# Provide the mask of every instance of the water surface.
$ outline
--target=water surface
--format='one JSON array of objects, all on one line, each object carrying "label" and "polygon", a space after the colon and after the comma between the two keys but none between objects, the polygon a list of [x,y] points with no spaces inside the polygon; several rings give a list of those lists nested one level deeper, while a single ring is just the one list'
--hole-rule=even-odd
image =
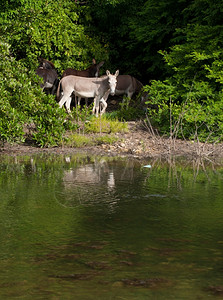
[{"label": "water surface", "polygon": [[201,161],[142,161],[123,158],[93,157],[85,155],[36,155],[19,157],[0,156],[0,260],[1,264],[0,281],[0,299],[123,299],[155,299],[159,300],[174,299],[216,299],[216,295],[223,297],[218,287],[223,287],[223,168],[221,164],[215,165]]}]

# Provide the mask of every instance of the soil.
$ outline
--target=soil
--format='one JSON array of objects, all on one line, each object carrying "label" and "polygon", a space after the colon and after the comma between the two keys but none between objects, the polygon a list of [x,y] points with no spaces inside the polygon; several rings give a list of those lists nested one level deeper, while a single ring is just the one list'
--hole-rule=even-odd
[{"label": "soil", "polygon": [[167,157],[171,155],[175,156],[194,157],[205,157],[212,160],[223,158],[223,143],[217,144],[200,143],[186,140],[173,140],[157,135],[151,134],[147,128],[145,128],[141,122],[128,122],[129,131],[126,133],[117,133],[118,141],[112,145],[104,144],[96,146],[79,148],[64,147],[48,148],[41,148],[28,144],[13,144],[13,145],[6,143],[4,145],[0,145],[0,154],[15,155],[22,155],[38,153],[53,153],[62,154],[82,152],[86,152],[90,154],[114,156],[126,156],[139,158]]}]

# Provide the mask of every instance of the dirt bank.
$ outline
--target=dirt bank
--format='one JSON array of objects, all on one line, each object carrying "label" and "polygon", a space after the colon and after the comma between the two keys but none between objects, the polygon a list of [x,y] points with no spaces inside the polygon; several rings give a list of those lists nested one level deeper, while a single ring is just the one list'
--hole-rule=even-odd
[{"label": "dirt bank", "polygon": [[122,155],[140,158],[157,157],[164,157],[170,155],[182,156],[199,157],[197,156],[207,157],[211,159],[219,159],[223,158],[223,143],[219,144],[211,144],[199,143],[191,141],[181,140],[177,140],[173,141],[168,138],[152,135],[148,131],[140,122],[129,122],[128,125],[129,131],[126,133],[117,133],[118,141],[112,145],[104,144],[92,147],[76,148],[61,147],[51,148],[40,148],[27,144],[17,144],[11,145],[7,143],[1,146],[0,147],[0,154],[19,155],[37,153],[58,153],[56,154],[83,152],[88,152],[99,155],[104,154],[111,156],[115,156]]}]

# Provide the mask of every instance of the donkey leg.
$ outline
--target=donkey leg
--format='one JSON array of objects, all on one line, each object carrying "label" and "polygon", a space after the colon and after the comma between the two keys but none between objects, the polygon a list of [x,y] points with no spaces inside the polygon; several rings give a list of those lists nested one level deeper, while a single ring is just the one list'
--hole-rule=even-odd
[{"label": "donkey leg", "polygon": [[98,96],[97,95],[94,99],[94,106],[92,111],[94,115],[95,113],[96,117],[98,117],[99,107],[99,100],[100,100]]},{"label": "donkey leg", "polygon": [[68,113],[71,113],[70,107],[72,99],[71,95],[67,100],[65,104],[65,108],[66,107]]},{"label": "donkey leg", "polygon": [[133,95],[133,92],[132,91],[128,91],[127,96],[127,97],[131,99]]},{"label": "donkey leg", "polygon": [[95,113],[96,101],[96,96],[93,101],[94,103],[92,111],[92,115],[93,114]]},{"label": "donkey leg", "polygon": [[103,108],[102,109],[100,114],[102,114],[100,115],[104,114],[107,107],[107,101],[110,91],[110,89],[109,89],[105,92],[104,96],[100,99],[100,102]]},{"label": "donkey leg", "polygon": [[60,79],[56,78],[53,84],[52,91],[51,89],[51,94],[54,94],[52,95],[56,94],[57,89],[59,84],[59,80]]},{"label": "donkey leg", "polygon": [[102,98],[101,97],[100,103],[101,103],[103,108],[102,109],[100,113],[100,115],[103,115],[104,114],[107,107],[107,102]]},{"label": "donkey leg", "polygon": [[78,98],[78,106],[80,106],[81,101],[81,97],[80,96],[76,97]]},{"label": "donkey leg", "polygon": [[[133,92],[128,91],[126,94],[126,97],[130,99],[132,98]],[[125,101],[124,97],[122,100],[122,103],[126,102]]]},{"label": "donkey leg", "polygon": [[59,105],[61,109],[65,103],[65,105],[67,110],[69,113],[70,111],[70,106],[71,98],[69,94],[64,94],[60,101],[59,100]]},{"label": "donkey leg", "polygon": [[96,107],[97,103],[96,105],[97,100],[97,96],[96,95],[93,101],[94,103],[93,107],[92,112],[94,115],[96,111]]},{"label": "donkey leg", "polygon": [[62,108],[64,104],[67,100],[67,99],[66,95],[63,95],[58,104],[59,104],[59,107]]}]

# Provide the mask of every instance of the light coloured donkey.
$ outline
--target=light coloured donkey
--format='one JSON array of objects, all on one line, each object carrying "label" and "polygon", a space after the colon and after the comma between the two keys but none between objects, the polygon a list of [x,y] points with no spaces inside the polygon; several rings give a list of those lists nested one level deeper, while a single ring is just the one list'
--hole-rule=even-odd
[{"label": "light coloured donkey", "polygon": [[[95,59],[92,60],[92,65],[85,70],[78,70],[71,68],[66,69],[63,73],[62,76],[62,78],[66,76],[72,75],[76,76],[87,77],[99,77],[99,71],[102,66],[103,66],[104,62],[104,61],[101,62],[97,64]],[[80,106],[81,101],[81,97],[78,97],[78,106]],[[85,98],[85,103],[87,107],[88,102],[88,98]],[[75,103],[76,101],[76,96],[75,98]]]},{"label": "light coloured donkey", "polygon": [[[101,116],[105,112],[107,105],[106,100],[109,94],[114,95],[117,82],[117,78],[119,71],[117,70],[113,76],[109,71],[106,71],[106,77],[102,78],[91,78],[75,76],[71,75],[63,77],[60,82],[57,91],[57,98],[59,102],[60,108],[65,104],[67,111],[70,112],[70,106],[72,98],[72,94],[75,94],[75,96],[85,98],[94,98],[93,114],[94,112],[98,118],[98,115],[100,104],[102,105]],[[62,97],[59,101],[61,89],[62,89],[63,93]]]}]

